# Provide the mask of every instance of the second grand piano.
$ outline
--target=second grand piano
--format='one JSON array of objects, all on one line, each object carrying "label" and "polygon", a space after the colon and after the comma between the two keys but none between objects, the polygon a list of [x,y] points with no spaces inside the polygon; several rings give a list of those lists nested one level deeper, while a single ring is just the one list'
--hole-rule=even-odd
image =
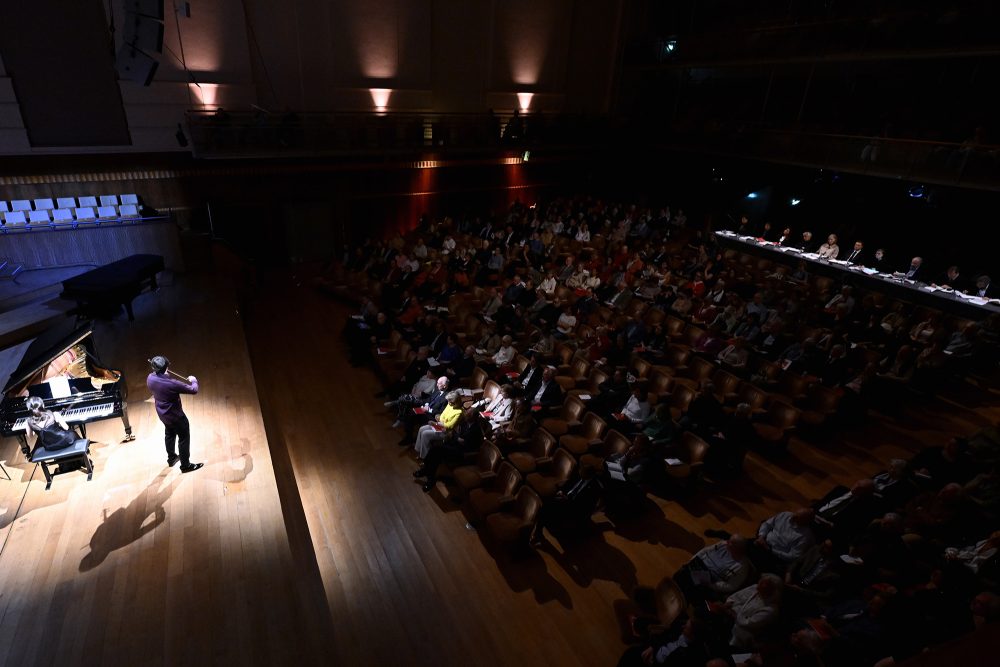
[{"label": "second grand piano", "polygon": [[35,339],[4,350],[0,355],[0,379],[9,373],[0,408],[0,436],[18,436],[23,451],[27,454],[28,446],[25,435],[25,422],[29,413],[25,404],[28,396],[38,396],[44,400],[46,410],[60,411],[70,426],[79,426],[85,437],[87,423],[117,417],[123,421],[126,442],[134,439],[127,415],[127,385],[121,371],[105,367],[98,358],[91,324],[55,326]]}]

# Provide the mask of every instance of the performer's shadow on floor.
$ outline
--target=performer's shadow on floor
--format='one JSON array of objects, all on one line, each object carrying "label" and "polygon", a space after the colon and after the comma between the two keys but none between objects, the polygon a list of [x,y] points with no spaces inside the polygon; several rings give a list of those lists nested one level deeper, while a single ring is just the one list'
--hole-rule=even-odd
[{"label": "performer's shadow on floor", "polygon": [[90,550],[80,562],[79,571],[84,572],[91,570],[98,566],[114,551],[130,544],[153,530],[166,519],[164,505],[181,481],[180,476],[176,476],[169,484],[163,485],[171,469],[167,467],[125,507],[120,508],[105,517],[92,536],[89,544]]}]

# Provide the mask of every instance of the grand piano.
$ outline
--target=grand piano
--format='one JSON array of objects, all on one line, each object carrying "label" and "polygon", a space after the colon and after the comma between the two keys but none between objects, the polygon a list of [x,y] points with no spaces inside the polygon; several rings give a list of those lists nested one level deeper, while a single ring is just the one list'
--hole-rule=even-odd
[{"label": "grand piano", "polygon": [[123,442],[134,440],[127,413],[127,384],[121,372],[103,366],[96,353],[91,323],[77,324],[69,322],[49,329],[38,337],[0,352],[0,378],[8,377],[0,404],[0,436],[19,438],[22,451],[28,459],[30,452],[25,430],[28,413],[25,400],[30,396],[42,397],[47,409],[60,412],[72,428],[78,428],[85,439],[87,423],[119,417],[124,424],[125,436]]},{"label": "grand piano", "polygon": [[108,264],[63,281],[63,291],[60,296],[65,300],[77,301],[77,315],[97,315],[112,311],[119,312],[123,305],[130,321],[134,320],[132,302],[148,283],[151,290],[157,289],[156,274],[165,269],[163,256],[147,254],[136,254]]}]

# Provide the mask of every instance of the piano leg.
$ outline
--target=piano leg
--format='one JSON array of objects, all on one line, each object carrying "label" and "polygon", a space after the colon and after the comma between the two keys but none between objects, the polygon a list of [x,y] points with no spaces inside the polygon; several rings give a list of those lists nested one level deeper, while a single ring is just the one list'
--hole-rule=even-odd
[{"label": "piano leg", "polygon": [[127,404],[123,399],[122,404],[122,412],[121,417],[125,430],[125,436],[121,443],[134,441],[135,437],[129,422]]},{"label": "piano leg", "polygon": [[20,447],[22,452],[26,459],[30,459],[30,448],[25,433],[19,432],[17,436],[20,443]]},{"label": "piano leg", "polygon": [[83,439],[87,439],[87,437],[86,424],[81,422],[79,425],[81,433]]},{"label": "piano leg", "polygon": [[84,464],[87,474],[87,480],[91,482],[93,471],[93,465],[88,452],[84,456]]},{"label": "piano leg", "polygon": [[44,462],[40,462],[39,464],[42,469],[44,475],[46,480],[46,484],[45,489],[48,490],[51,488],[53,477],[48,468],[47,464]]}]

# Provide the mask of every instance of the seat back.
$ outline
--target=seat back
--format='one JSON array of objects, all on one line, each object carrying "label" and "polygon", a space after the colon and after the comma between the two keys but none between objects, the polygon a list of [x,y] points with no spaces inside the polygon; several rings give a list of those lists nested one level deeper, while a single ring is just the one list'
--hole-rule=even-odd
[{"label": "seat back", "polygon": [[42,198],[34,200],[34,207],[36,211],[47,211],[51,210],[55,208],[55,204],[51,198]]},{"label": "seat back", "polygon": [[43,210],[29,211],[29,223],[32,225],[46,225],[50,224],[50,211],[47,209]]},{"label": "seat back", "polygon": [[660,625],[670,628],[687,608],[687,603],[683,593],[671,577],[666,577],[657,585],[655,592],[657,614]]},{"label": "seat back", "polygon": [[768,402],[769,396],[765,391],[748,382],[744,382],[739,390],[736,403],[748,403],[752,411],[757,411],[763,409]]},{"label": "seat back", "polygon": [[715,388],[715,395],[724,399],[726,395],[734,393],[737,391],[741,381],[739,377],[723,369],[717,369],[712,376],[712,382]]},{"label": "seat back", "polygon": [[100,207],[116,207],[119,203],[118,199],[116,195],[103,195],[99,197],[100,201]]},{"label": "seat back", "polygon": [[686,455],[687,463],[692,465],[703,462],[707,453],[709,446],[703,439],[689,431],[685,431],[681,437],[680,446]]},{"label": "seat back", "polygon": [[477,366],[476,366],[469,381],[469,389],[483,389],[487,381],[489,376],[484,370]]},{"label": "seat back", "polygon": [[828,414],[834,413],[838,408],[841,396],[840,393],[819,383],[815,383],[808,388],[808,404],[811,409],[817,412]]},{"label": "seat back", "polygon": [[617,430],[611,429],[606,434],[602,453],[606,457],[612,456],[618,454],[623,454],[628,450],[631,445],[631,441],[625,436]]},{"label": "seat back", "polygon": [[524,523],[530,525],[536,522],[543,503],[541,499],[535,491],[528,486],[522,486],[518,491],[515,497],[514,513],[519,516]]},{"label": "seat back", "polygon": [[642,316],[648,306],[648,305],[645,301],[638,299],[633,299],[625,309],[625,315],[638,319],[642,319]]},{"label": "seat back", "polygon": [[594,369],[590,372],[587,384],[587,389],[591,392],[598,392],[601,384],[607,380],[609,376],[603,371],[599,369]]},{"label": "seat back", "polygon": [[804,377],[784,370],[780,375],[775,391],[794,400],[796,400],[804,395],[810,383],[810,381]]},{"label": "seat back", "polygon": [[75,197],[60,197],[56,199],[57,204],[57,208],[64,209],[73,209],[77,207],[77,202]]},{"label": "seat back", "polygon": [[32,210],[32,204],[31,200],[11,200],[10,205],[12,211],[18,211],[27,212]]},{"label": "seat back", "polygon": [[75,209],[75,216],[77,220],[82,221],[96,220],[96,214],[93,207],[86,206],[82,206]]},{"label": "seat back", "polygon": [[492,380],[487,380],[483,387],[484,391],[483,398],[490,400],[496,397],[499,393],[500,387],[496,382]]},{"label": "seat back", "polygon": [[519,472],[513,465],[506,461],[502,461],[497,469],[497,474],[493,481],[491,488],[502,495],[513,495],[514,491],[521,482],[522,478]]},{"label": "seat back", "polygon": [[679,318],[669,315],[665,319],[665,324],[664,331],[669,337],[677,339],[681,338],[684,331],[687,325],[685,321]]},{"label": "seat back", "polygon": [[632,360],[632,369],[637,378],[646,378],[652,369],[652,364],[647,360],[641,357],[635,356]]},{"label": "seat back", "polygon": [[644,321],[648,327],[652,327],[664,321],[666,315],[664,311],[656,307],[651,307],[645,312]]},{"label": "seat back", "polygon": [[576,381],[572,377],[568,376],[560,375],[555,376],[555,380],[560,387],[564,394],[565,393],[576,388]]},{"label": "seat back", "polygon": [[681,347],[670,345],[665,351],[663,359],[663,364],[674,369],[686,366],[691,356],[690,350]]},{"label": "seat back", "polygon": [[685,385],[679,385],[675,387],[670,395],[669,402],[670,407],[675,409],[684,414],[688,409],[695,396],[695,391],[691,388]]},{"label": "seat back", "polygon": [[96,208],[98,205],[97,198],[93,196],[82,196],[78,198],[79,203],[79,207],[85,207]]},{"label": "seat back", "polygon": [[797,424],[800,411],[796,408],[781,400],[772,400],[768,410],[768,415],[767,419],[774,427],[786,430],[793,427]]},{"label": "seat back", "polygon": [[119,214],[121,218],[128,218],[128,219],[140,217],[137,206],[133,204],[122,204],[119,208]]},{"label": "seat back", "polygon": [[481,472],[491,472],[496,471],[502,458],[502,453],[497,447],[487,441],[480,448],[477,459],[477,466]]},{"label": "seat back", "polygon": [[649,377],[648,391],[659,396],[666,394],[670,392],[674,384],[673,377],[659,370],[654,370]]},{"label": "seat back", "polygon": [[589,412],[584,416],[583,423],[582,435],[589,440],[596,440],[602,437],[607,426],[607,422],[594,412]]},{"label": "seat back", "polygon": [[58,224],[71,224],[74,220],[72,211],[67,208],[57,208],[52,213],[54,222]]},{"label": "seat back", "polygon": [[11,211],[9,212],[4,212],[3,215],[4,222],[7,227],[23,227],[26,223],[26,219],[24,211]]},{"label": "seat back", "polygon": [[586,359],[582,357],[576,357],[572,362],[569,375],[578,382],[586,381],[590,370],[590,362]]},{"label": "seat back", "polygon": [[106,219],[116,219],[118,216],[117,211],[115,206],[99,206],[98,209],[98,218],[103,220]]},{"label": "seat back", "polygon": [[528,358],[518,353],[512,361],[512,366],[513,370],[519,374],[523,372],[529,364]]},{"label": "seat back", "polygon": [[572,347],[566,344],[561,344],[556,348],[557,362],[560,365],[571,365],[575,351]]},{"label": "seat back", "polygon": [[714,373],[717,367],[712,362],[697,356],[693,356],[689,362],[689,367],[687,373],[687,377],[699,383],[703,380],[709,379]]},{"label": "seat back", "polygon": [[121,205],[129,205],[138,206],[139,203],[137,194],[121,194],[120,199]]},{"label": "seat back", "polygon": [[562,416],[567,422],[578,421],[582,421],[583,416],[588,411],[585,403],[577,397],[571,395],[566,398],[563,404],[562,412]]},{"label": "seat back", "polygon": [[552,456],[558,443],[553,435],[543,428],[537,428],[532,434],[529,450],[532,456],[539,458],[548,457]]},{"label": "seat back", "polygon": [[[754,364],[751,371],[754,376],[762,377],[764,382],[769,383],[777,382],[782,371],[780,365],[762,358],[758,358]],[[751,359],[755,358],[751,355]]]},{"label": "seat back", "polygon": [[692,347],[696,344],[698,340],[705,332],[705,330],[699,327],[691,325],[686,328],[683,333],[680,340],[681,344]]},{"label": "seat back", "polygon": [[560,482],[564,482],[570,479],[577,465],[577,461],[570,453],[565,450],[560,448],[555,453],[552,458],[553,463],[552,468],[556,477]]}]

